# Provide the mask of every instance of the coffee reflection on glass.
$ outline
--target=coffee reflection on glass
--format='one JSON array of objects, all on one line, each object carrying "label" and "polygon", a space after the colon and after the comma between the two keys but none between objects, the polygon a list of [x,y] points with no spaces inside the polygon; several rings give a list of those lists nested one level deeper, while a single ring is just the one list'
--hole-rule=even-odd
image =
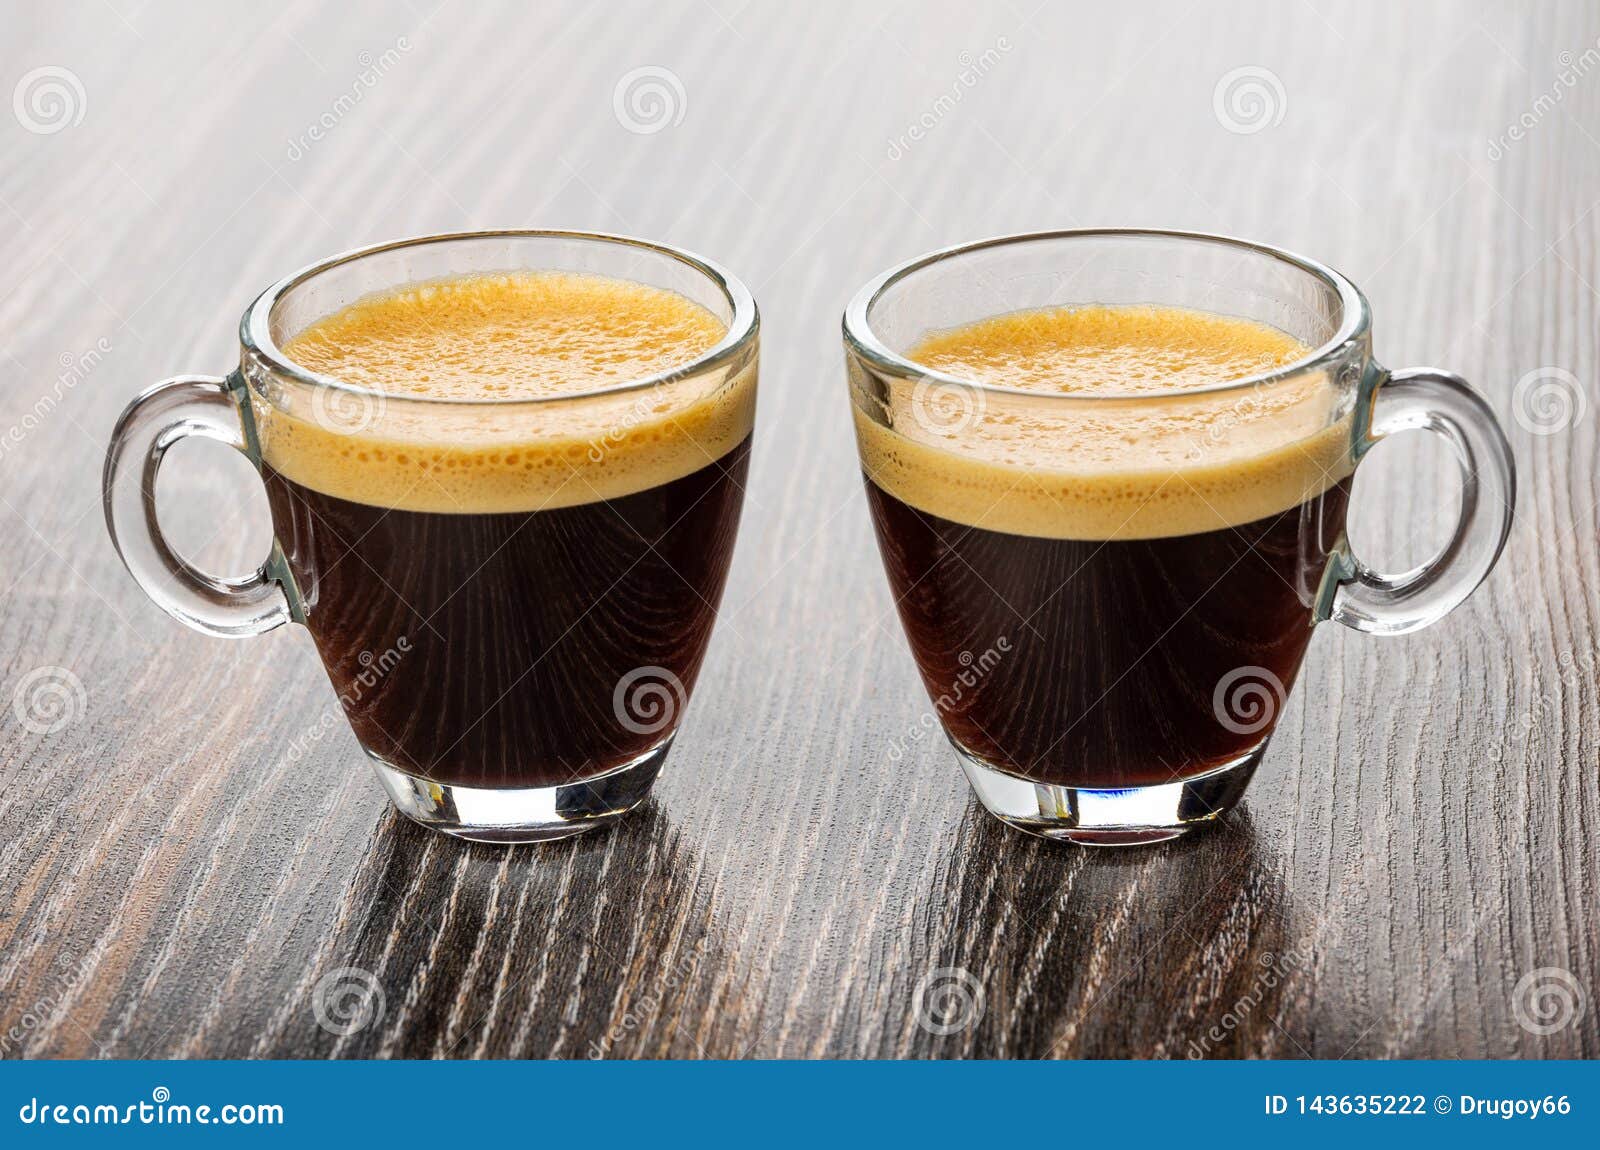
[{"label": "coffee reflection on glass", "polygon": [[[1222,814],[1238,800],[1261,758],[1297,676],[1316,621],[1332,617],[1364,631],[1397,632],[1430,623],[1463,599],[1490,569],[1510,525],[1511,457],[1489,411],[1460,380],[1437,373],[1390,376],[1370,361],[1366,301],[1336,273],[1285,254],[1219,238],[1168,233],[1067,232],[992,241],[926,257],[877,279],[853,301],[845,322],[856,433],[871,514],[892,594],[926,691],[982,803],[1005,821],[1034,833],[1098,845],[1159,841]],[[1350,554],[1344,531],[1351,477],[1359,458],[1385,430],[1413,426],[1424,410],[1442,433],[1473,445],[1462,468],[1470,499],[1456,540],[1441,558],[1406,577],[1379,576]]]},{"label": "coffee reflection on glass", "polygon": [[[125,560],[158,604],[213,633],[253,633],[291,617],[307,626],[350,724],[399,810],[426,825],[469,839],[511,843],[564,837],[612,821],[644,799],[664,760],[700,671],[731,559],[748,465],[756,389],[757,319],[748,292],[705,260],[635,240],[571,233],[488,233],[408,241],[331,260],[269,289],[244,317],[241,371],[216,387],[238,411],[241,447],[258,465],[268,493],[277,546],[255,583],[198,620],[185,606],[207,577],[184,566],[146,568],[127,540],[140,537],[135,504],[109,516]],[[138,464],[149,395],[125,415],[107,464],[108,507],[115,508],[120,468]]]}]

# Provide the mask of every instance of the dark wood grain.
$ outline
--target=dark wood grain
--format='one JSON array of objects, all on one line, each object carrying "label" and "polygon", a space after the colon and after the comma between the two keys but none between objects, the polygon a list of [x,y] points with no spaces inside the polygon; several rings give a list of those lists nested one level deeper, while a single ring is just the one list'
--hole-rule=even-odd
[{"label": "dark wood grain", "polygon": [[[0,107],[0,410],[0,615],[0,1052],[7,1056],[1600,1056],[1600,683],[1595,676],[1600,319],[1600,66],[1561,86],[1600,37],[1593,4],[1040,6],[674,4],[516,5],[130,7],[0,7],[0,99],[39,66],[67,67],[82,82],[82,121],[38,135]],[[983,815],[941,740],[913,739],[926,706],[874,552],[850,435],[836,322],[845,299],[876,270],[920,251],[985,234],[1091,223],[1184,227],[1252,236],[1326,259],[1367,290],[1385,363],[1447,365],[1479,383],[1508,427],[1522,470],[1517,526],[1499,570],[1464,609],[1419,635],[1379,641],[1324,626],[1246,805],[1214,830],[1164,847],[1103,853],[1029,840]],[[613,833],[537,848],[469,847],[393,816],[343,724],[316,735],[335,698],[299,628],[236,644],[190,634],[146,602],[109,548],[97,502],[101,452],[115,415],[137,389],[177,371],[226,371],[239,312],[272,278],[330,252],[407,233],[513,225],[599,228],[654,237],[716,256],[754,288],[765,316],[762,393],[749,501],[721,621],[685,729],[652,802]],[[1401,440],[1378,449],[1356,484],[1352,535],[1374,562],[1418,562],[1454,515],[1455,480],[1433,445]],[[268,546],[264,499],[240,460],[183,447],[164,478],[163,512],[187,551],[219,570],[252,566]],[[626,131],[612,111],[617,80],[644,64],[670,68],[686,94],[682,121],[649,135]],[[1217,81],[1244,65],[1269,69],[1283,85],[1282,120],[1250,135],[1225,131],[1212,110]],[[1541,969],[1560,968],[1589,999],[1583,1016],[1547,1035],[1518,1024],[1514,988]],[[47,735],[20,721],[12,694],[37,667],[67,667],[85,688],[71,722]],[[949,967],[983,989],[982,1018],[947,1035],[918,1024],[917,987]],[[1587,406],[1552,435],[1515,407],[1515,382],[1538,369],[1573,373]],[[368,972],[382,1000],[360,1029],[318,1024],[316,986],[346,967]],[[1526,114],[1524,139],[1490,147]]]}]

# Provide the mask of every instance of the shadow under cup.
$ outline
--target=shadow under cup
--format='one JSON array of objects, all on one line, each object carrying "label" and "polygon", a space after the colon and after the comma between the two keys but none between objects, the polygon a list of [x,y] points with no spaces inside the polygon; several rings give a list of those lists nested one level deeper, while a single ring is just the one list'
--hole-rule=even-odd
[{"label": "shadow under cup", "polygon": [[[1389,377],[1371,361],[1366,302],[1351,284],[1321,265],[1243,242],[1183,233],[1089,231],[1012,237],[938,252],[881,275],[858,294],[844,317],[850,389],[868,502],[894,600],[928,696],[981,802],[1002,820],[1033,833],[1097,845],[1161,841],[1222,813],[1239,800],[1266,748],[1318,620],[1332,617],[1363,630],[1407,630],[1433,620],[1467,594],[1492,564],[1509,524],[1509,497],[1499,532],[1465,514],[1455,542],[1436,563],[1394,580],[1366,570],[1349,552],[1344,533],[1354,465],[1383,427],[1368,424],[1374,393]],[[906,355],[926,334],[1010,312],[1085,304],[1170,306],[1265,322],[1317,350],[1307,359],[1266,375],[1203,390],[1122,395],[1043,394],[960,380],[915,364]],[[1490,415],[1474,408],[1466,438],[1483,437],[1509,491],[1510,456]],[[1461,385],[1435,405],[1482,404]],[[1418,594],[1399,604],[1391,590],[1402,585]],[[1476,485],[1476,464],[1463,463],[1463,478]]]},{"label": "shadow under cup", "polygon": [[[748,466],[757,376],[757,316],[748,290],[720,269],[685,253],[621,237],[559,232],[510,232],[428,237],[338,257],[287,279],[264,293],[243,316],[241,370],[225,382],[168,381],[131,406],[115,438],[107,472],[108,509],[121,489],[119,453],[136,457],[141,410],[160,406],[164,388],[201,387],[189,403],[215,400],[206,386],[225,392],[244,434],[233,440],[258,466],[268,494],[275,536],[273,556],[244,591],[192,570],[170,554],[142,562],[135,511],[111,510],[112,532],[139,582],[171,613],[211,633],[250,634],[291,618],[307,627],[354,732],[399,811],[437,830],[480,841],[519,842],[560,838],[613,821],[645,799],[665,759],[705,655],[730,563]],[[524,270],[588,273],[669,289],[708,309],[728,328],[722,340],[693,363],[658,376],[577,395],[534,400],[459,400],[376,393],[306,372],[281,351],[303,328],[368,295],[448,277]],[[198,594],[207,580],[220,589],[214,609]],[[231,438],[223,417],[216,415],[216,438]],[[266,603],[250,617],[241,602]]]}]

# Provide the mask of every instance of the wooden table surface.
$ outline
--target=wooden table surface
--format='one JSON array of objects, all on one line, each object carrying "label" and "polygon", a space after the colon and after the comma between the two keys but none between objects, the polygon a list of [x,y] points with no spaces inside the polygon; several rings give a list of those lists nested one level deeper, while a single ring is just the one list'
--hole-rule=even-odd
[{"label": "wooden table surface", "polygon": [[[0,1055],[54,1056],[1528,1056],[1600,1056],[1600,680],[1595,676],[1600,315],[1600,11],[1591,3],[1142,5],[678,4],[315,6],[4,3],[0,54]],[[1519,457],[1518,520],[1500,567],[1466,607],[1419,635],[1381,640],[1323,626],[1247,803],[1221,826],[1166,846],[1104,853],[1012,833],[980,810],[944,741],[918,735],[926,708],[872,542],[850,430],[837,323],[845,301],[875,271],[930,248],[1007,231],[1111,223],[1245,234],[1326,260],[1366,289],[1384,363],[1448,365],[1489,394]],[[240,311],[273,278],[331,252],[402,235],[495,226],[566,226],[651,236],[722,260],[755,290],[765,318],[760,414],[743,534],[707,666],[655,798],[614,831],[545,847],[471,847],[394,816],[367,767],[301,628],[234,643],[191,634],[147,602],[111,551],[99,509],[100,458],[115,415],[136,391],[168,374],[229,369]],[[180,448],[163,477],[162,513],[185,550],[217,570],[252,568],[270,540],[262,491],[242,459],[210,444]],[[1458,485],[1435,443],[1409,436],[1379,448],[1357,482],[1351,535],[1375,563],[1420,562],[1454,517]]]}]

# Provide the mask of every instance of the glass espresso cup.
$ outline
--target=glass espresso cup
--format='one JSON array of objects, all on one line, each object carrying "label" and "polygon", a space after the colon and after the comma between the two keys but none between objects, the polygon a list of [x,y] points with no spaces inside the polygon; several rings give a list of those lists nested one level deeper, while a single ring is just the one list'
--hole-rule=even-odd
[{"label": "glass espresso cup", "polygon": [[[917,258],[874,279],[852,299],[844,318],[850,394],[870,510],[897,609],[933,707],[981,803],[1007,824],[1047,837],[1101,845],[1164,841],[1236,804],[1263,755],[1317,622],[1330,618],[1359,631],[1394,635],[1429,625],[1464,600],[1493,567],[1513,521],[1514,475],[1511,451],[1487,404],[1459,377],[1429,368],[1390,373],[1371,358],[1369,304],[1350,282],[1324,265],[1264,246],[1200,233],[1087,229],[1023,235],[963,245]],[[1315,350],[1278,370],[1194,390],[1045,393],[928,370],[908,355],[926,336],[1009,313],[1084,305],[1170,307],[1267,324]],[[1449,542],[1436,558],[1402,575],[1375,572],[1350,551],[1344,527],[1352,474],[1365,453],[1384,435],[1414,428],[1441,435],[1461,468],[1462,508]]]},{"label": "glass espresso cup", "polygon": [[[747,288],[711,262],[663,246],[621,237],[558,231],[500,231],[421,237],[340,255],[290,276],[262,293],[242,316],[240,366],[226,378],[179,375],[134,399],[115,427],[104,468],[104,501],[110,535],[131,574],[160,608],[199,631],[221,636],[251,636],[292,620],[308,630],[353,730],[397,809],[420,823],[463,838],[494,842],[554,840],[608,823],[643,801],[662,766],[701,666],[728,571],[743,495],[756,393],[759,318]],[[580,273],[667,289],[712,312],[726,333],[694,361],[664,373],[582,392],[535,399],[442,398],[358,387],[299,367],[282,349],[306,327],[365,297],[455,277],[519,272]],[[154,494],[158,467],[171,444],[193,434],[228,443],[247,455],[266,485],[276,539],[270,557],[253,575],[230,580],[199,571],[174,552],[160,533]]]}]

